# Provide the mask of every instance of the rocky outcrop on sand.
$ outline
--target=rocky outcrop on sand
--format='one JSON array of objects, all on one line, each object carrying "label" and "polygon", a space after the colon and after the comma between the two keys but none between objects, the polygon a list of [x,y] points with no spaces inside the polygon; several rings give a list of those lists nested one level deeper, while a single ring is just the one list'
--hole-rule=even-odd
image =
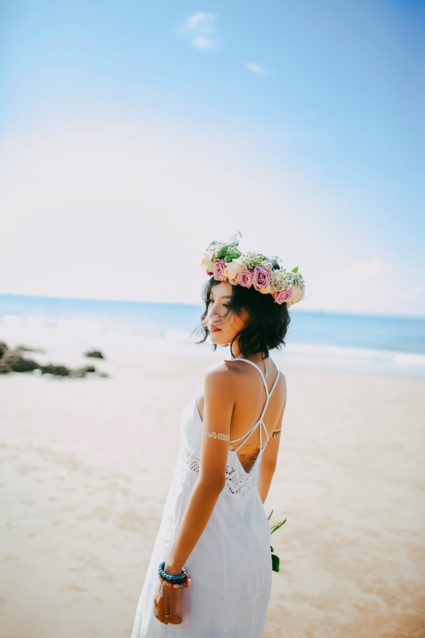
[{"label": "rocky outcrop on sand", "polygon": [[[109,377],[109,374],[97,370],[95,366],[91,365],[84,366],[77,368],[70,368],[64,365],[51,363],[43,365],[31,358],[24,356],[23,352],[46,352],[43,350],[19,345],[11,350],[5,342],[0,342],[0,374],[19,373],[32,373],[35,371],[39,374],[46,374],[59,377],[82,378],[86,377],[87,375],[101,377]],[[102,354],[98,351],[92,351],[100,354],[100,357],[96,355],[90,355],[98,358],[104,358]]]}]

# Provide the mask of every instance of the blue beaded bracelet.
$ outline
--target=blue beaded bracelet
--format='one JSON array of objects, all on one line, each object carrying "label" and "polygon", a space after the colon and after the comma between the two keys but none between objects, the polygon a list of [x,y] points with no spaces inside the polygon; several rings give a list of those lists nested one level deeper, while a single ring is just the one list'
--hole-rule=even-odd
[{"label": "blue beaded bracelet", "polygon": [[181,574],[170,574],[166,572],[164,568],[165,566],[165,561],[162,561],[159,565],[158,572],[161,577],[168,582],[175,583],[183,583],[189,577],[186,571],[183,567]]}]

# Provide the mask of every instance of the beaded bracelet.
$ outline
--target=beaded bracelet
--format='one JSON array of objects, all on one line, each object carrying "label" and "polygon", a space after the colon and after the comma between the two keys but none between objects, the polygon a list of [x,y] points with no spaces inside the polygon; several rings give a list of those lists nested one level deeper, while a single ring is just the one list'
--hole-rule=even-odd
[{"label": "beaded bracelet", "polygon": [[172,583],[167,581],[160,576],[160,580],[162,580],[168,588],[173,588],[178,589],[187,588],[189,587],[191,583],[191,579],[190,577],[185,581],[181,583]]},{"label": "beaded bracelet", "polygon": [[169,587],[186,587],[190,586],[191,579],[187,571],[183,568],[180,574],[170,574],[165,571],[165,560],[159,564],[158,571],[161,580],[165,581]]}]

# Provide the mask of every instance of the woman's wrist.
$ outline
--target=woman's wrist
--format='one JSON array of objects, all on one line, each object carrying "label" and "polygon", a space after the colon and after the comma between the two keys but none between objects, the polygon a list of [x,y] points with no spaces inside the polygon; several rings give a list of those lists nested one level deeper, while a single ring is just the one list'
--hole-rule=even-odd
[{"label": "woman's wrist", "polygon": [[173,563],[167,563],[166,561],[164,568],[165,571],[169,574],[176,575],[180,575],[182,571],[182,567],[178,567],[178,566],[171,564]]}]

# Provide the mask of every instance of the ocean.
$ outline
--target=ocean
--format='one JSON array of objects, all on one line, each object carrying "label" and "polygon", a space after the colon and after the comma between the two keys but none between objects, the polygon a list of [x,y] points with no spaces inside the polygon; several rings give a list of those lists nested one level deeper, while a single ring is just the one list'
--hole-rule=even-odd
[{"label": "ocean", "polygon": [[[342,369],[368,370],[425,376],[425,318],[312,311],[294,307],[290,312],[291,320],[285,340],[286,344],[279,352],[279,359],[301,365]],[[142,336],[171,345],[188,341],[192,343],[200,339],[199,318],[203,309],[201,304],[134,302],[0,294],[0,341],[5,340],[1,329],[20,325],[31,340],[31,330],[40,327],[58,331],[64,328],[92,335],[110,333]],[[208,341],[199,348],[210,347]]]}]

